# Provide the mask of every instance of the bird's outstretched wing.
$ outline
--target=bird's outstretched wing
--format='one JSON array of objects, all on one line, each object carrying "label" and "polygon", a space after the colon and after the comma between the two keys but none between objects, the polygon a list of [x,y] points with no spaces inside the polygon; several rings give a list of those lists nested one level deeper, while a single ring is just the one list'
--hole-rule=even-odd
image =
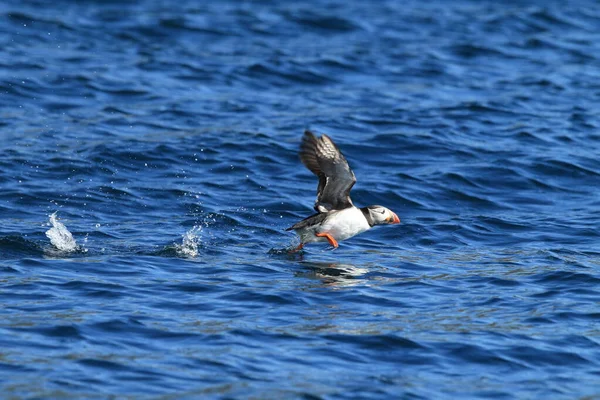
[{"label": "bird's outstretched wing", "polygon": [[353,206],[349,193],[356,181],[355,175],[350,168],[347,161],[333,141],[326,134],[318,138],[310,131],[306,130],[304,134],[300,148],[300,157],[303,164],[319,178],[319,182],[317,190],[317,197],[314,208],[319,212],[325,212],[333,210],[339,210]]}]

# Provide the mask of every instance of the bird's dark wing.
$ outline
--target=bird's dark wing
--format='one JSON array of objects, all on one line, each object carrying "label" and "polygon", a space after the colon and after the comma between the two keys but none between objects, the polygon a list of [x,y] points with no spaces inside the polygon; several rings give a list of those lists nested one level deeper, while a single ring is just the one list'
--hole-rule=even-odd
[{"label": "bird's dark wing", "polygon": [[286,229],[286,231],[295,230],[305,228],[309,226],[321,224],[327,217],[329,215],[325,213],[318,213],[310,216],[298,222],[292,226]]},{"label": "bird's dark wing", "polygon": [[350,168],[347,161],[333,141],[326,134],[318,138],[311,132],[307,130],[304,134],[300,148],[300,157],[303,164],[319,178],[319,182],[317,190],[317,197],[314,208],[319,212],[325,212],[333,210],[338,210],[350,207],[353,205],[349,195],[351,189],[356,181],[355,175]]}]

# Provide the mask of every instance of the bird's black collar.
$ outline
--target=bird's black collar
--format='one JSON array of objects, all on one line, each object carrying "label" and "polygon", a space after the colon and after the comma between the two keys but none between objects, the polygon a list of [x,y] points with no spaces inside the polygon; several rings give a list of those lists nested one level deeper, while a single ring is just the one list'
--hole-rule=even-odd
[{"label": "bird's black collar", "polygon": [[370,227],[373,227],[374,225],[374,221],[372,217],[368,208],[369,207],[362,207],[360,209],[368,223]]}]

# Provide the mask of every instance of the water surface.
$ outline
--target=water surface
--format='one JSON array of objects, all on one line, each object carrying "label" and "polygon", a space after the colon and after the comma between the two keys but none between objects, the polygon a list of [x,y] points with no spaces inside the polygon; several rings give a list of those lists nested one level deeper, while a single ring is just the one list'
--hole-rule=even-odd
[{"label": "water surface", "polygon": [[[0,390],[5,396],[23,398],[103,398],[107,396],[201,398],[594,398],[600,395],[599,264],[600,110],[600,10],[593,0],[567,5],[561,2],[374,2],[313,1],[276,4],[269,2],[206,2],[145,0],[140,2],[11,1],[0,4],[0,362]],[[317,181],[296,157],[302,131],[307,127],[332,136],[343,150],[358,178],[352,197],[357,205],[382,204],[397,212],[403,224],[374,229],[345,242],[335,251],[317,244],[294,256],[281,251],[295,242],[285,228],[311,213]]]}]

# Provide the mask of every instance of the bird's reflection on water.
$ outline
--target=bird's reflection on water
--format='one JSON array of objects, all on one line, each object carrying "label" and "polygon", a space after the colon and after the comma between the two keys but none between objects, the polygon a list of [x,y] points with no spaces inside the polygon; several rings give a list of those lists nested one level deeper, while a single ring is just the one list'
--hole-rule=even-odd
[{"label": "bird's reflection on water", "polygon": [[364,281],[363,277],[368,271],[368,269],[363,267],[357,267],[351,264],[330,262],[302,262],[301,265],[303,270],[295,273],[295,276],[300,277],[322,281],[320,282],[327,286],[351,286],[359,284]]}]

